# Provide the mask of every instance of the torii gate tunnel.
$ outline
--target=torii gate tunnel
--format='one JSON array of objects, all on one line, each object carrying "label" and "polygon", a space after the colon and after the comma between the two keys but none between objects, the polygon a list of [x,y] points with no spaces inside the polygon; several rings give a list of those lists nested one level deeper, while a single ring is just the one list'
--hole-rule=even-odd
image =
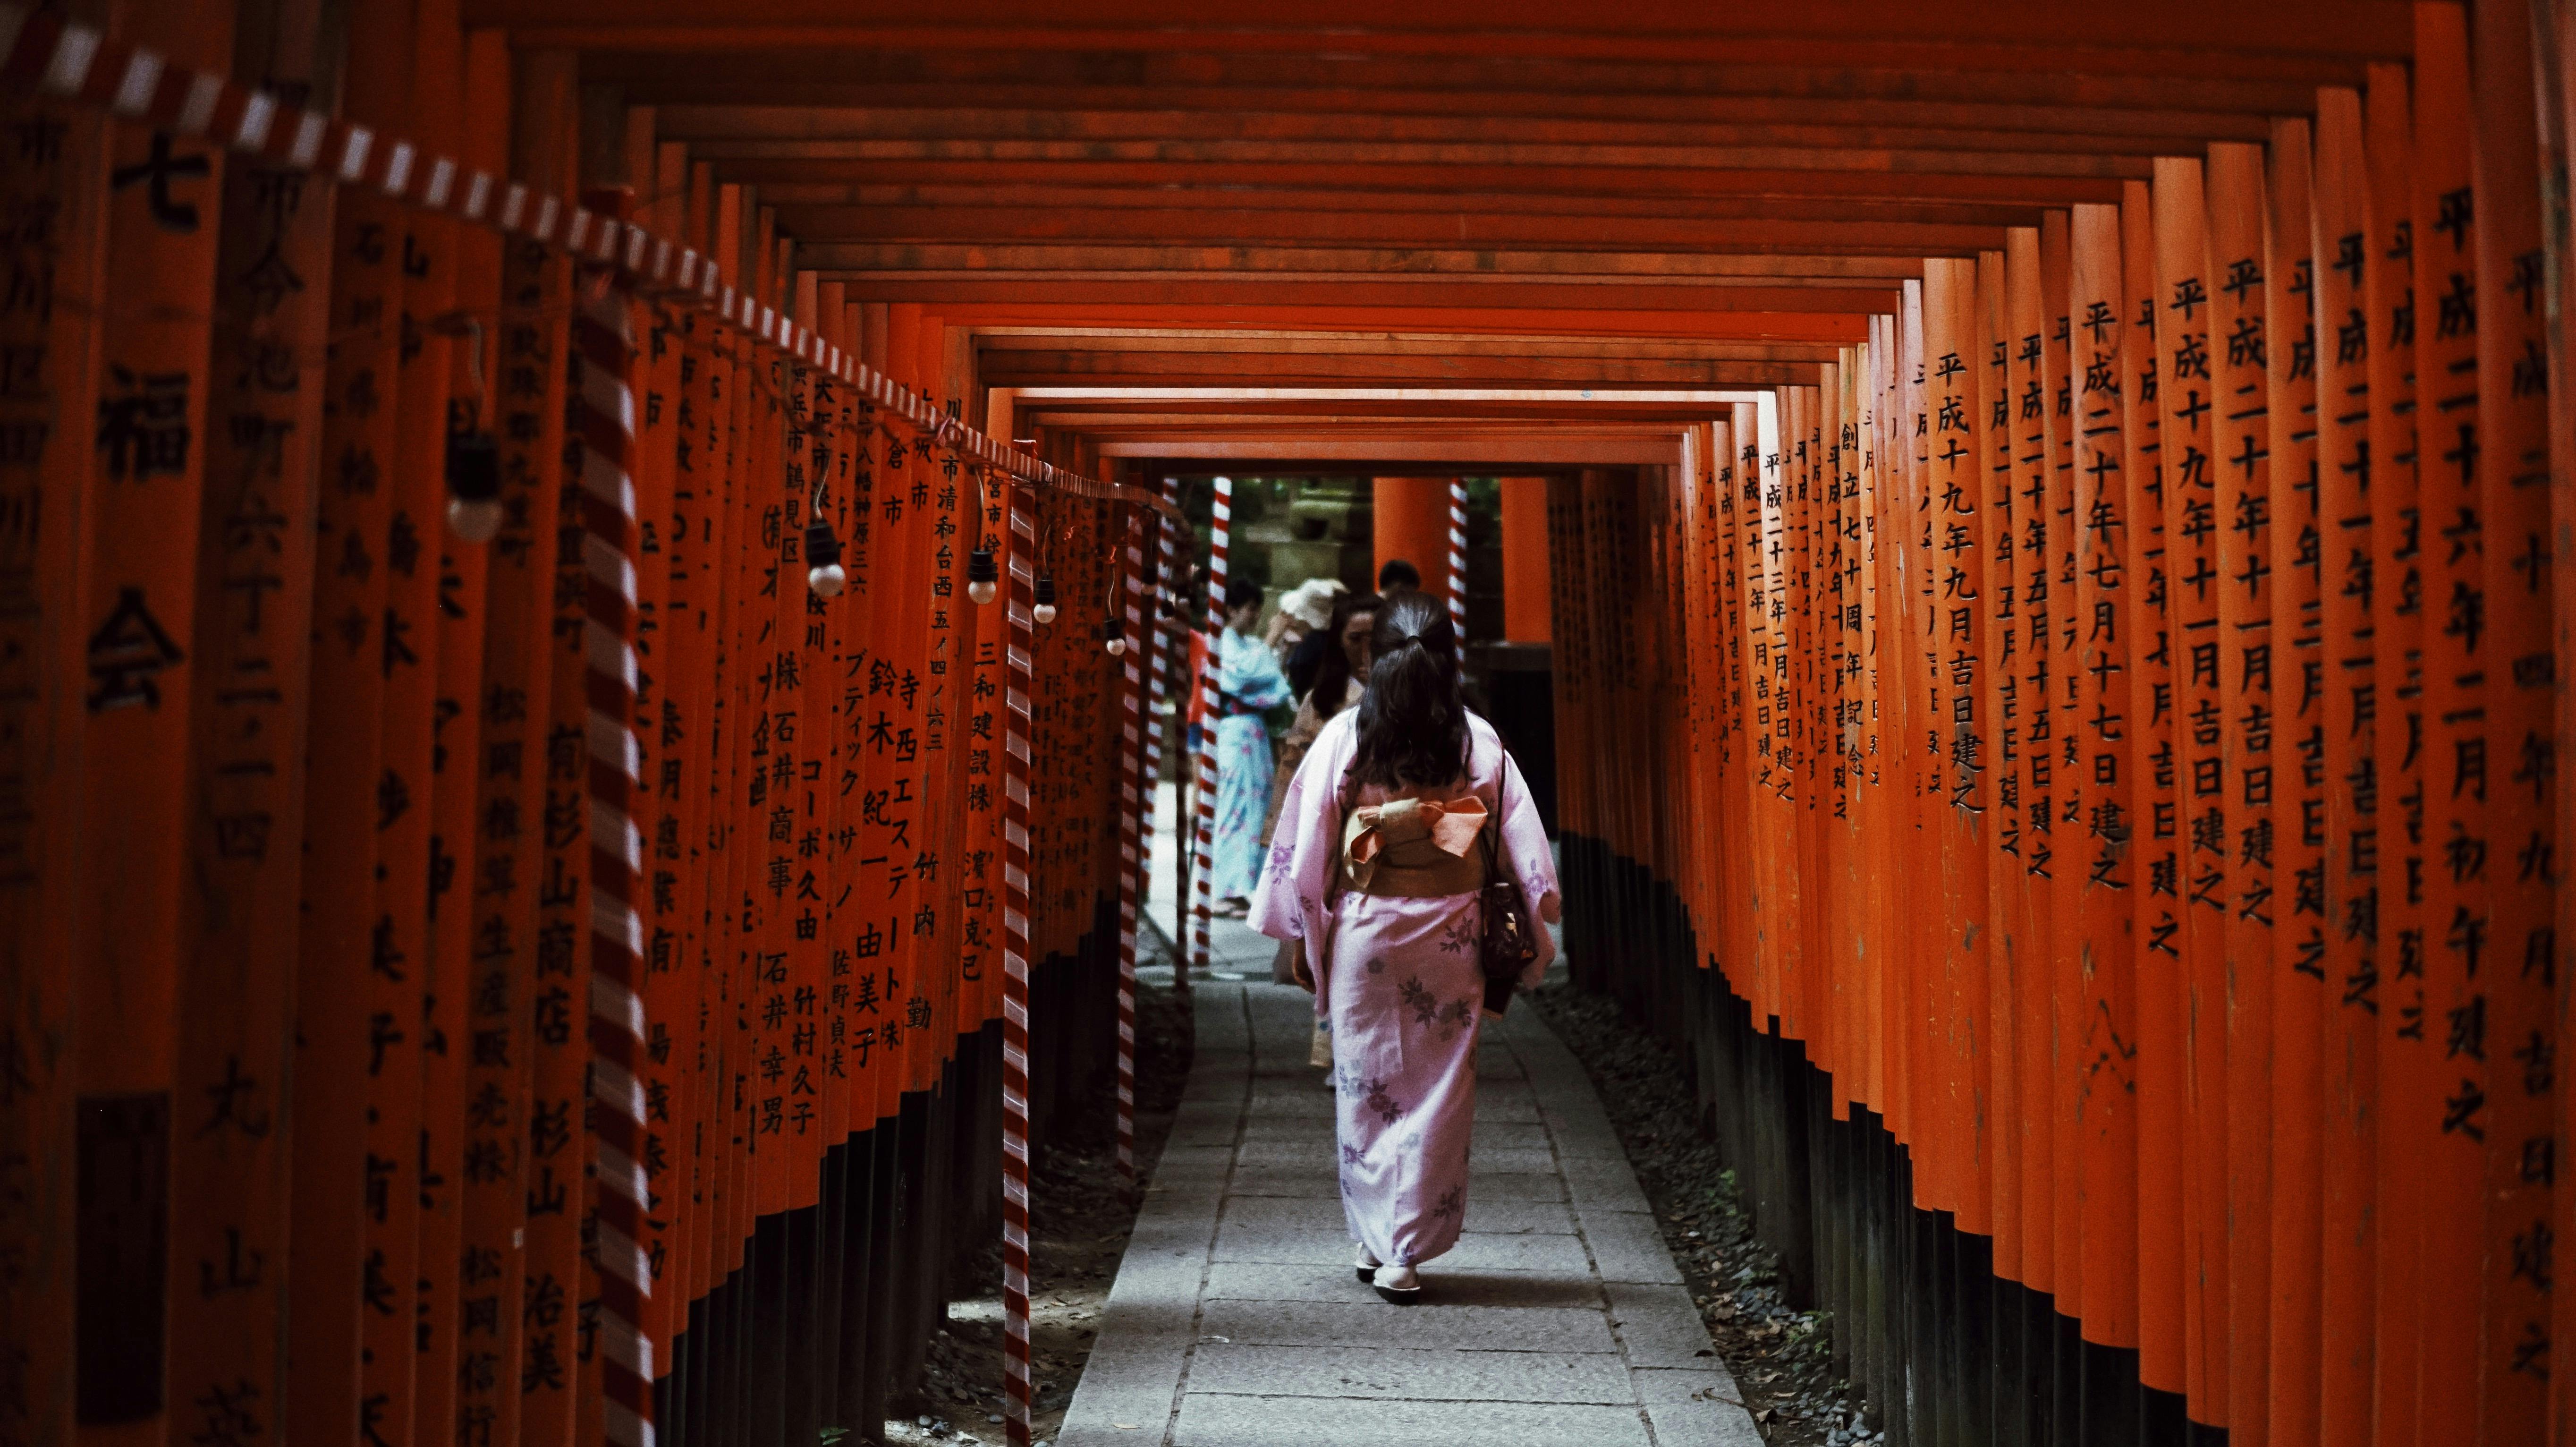
[{"label": "torii gate tunnel", "polygon": [[[1693,1055],[1705,1121],[1892,1442],[2576,1445],[2576,1304],[2554,1295],[2569,960],[2560,782],[2576,421],[2563,393],[2573,13],[2564,0],[1691,4],[769,0],[9,0],[0,28],[0,1444],[809,1447],[913,1380],[959,1264],[1004,1241],[1011,1439],[1027,1442],[1028,1152],[1130,1047],[1144,814],[1164,759],[1205,476],[1381,475],[1378,551],[1411,557],[1479,640],[1545,645],[1573,975]],[[1502,478],[1499,623],[1476,610],[1465,476]]]}]

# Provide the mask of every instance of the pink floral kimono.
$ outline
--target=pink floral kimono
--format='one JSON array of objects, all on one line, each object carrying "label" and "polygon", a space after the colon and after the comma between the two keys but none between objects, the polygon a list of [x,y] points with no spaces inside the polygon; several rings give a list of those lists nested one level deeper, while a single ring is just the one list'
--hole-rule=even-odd
[{"label": "pink floral kimono", "polygon": [[[1341,1196],[1351,1234],[1385,1264],[1417,1265],[1447,1252],[1457,1241],[1465,1205],[1474,1101],[1474,1051],[1484,991],[1477,954],[1480,920],[1474,891],[1482,874],[1481,828],[1498,828],[1499,863],[1513,874],[1534,914],[1553,916],[1557,886],[1548,839],[1524,780],[1486,721],[1472,717],[1471,779],[1444,789],[1357,789],[1345,819],[1341,785],[1354,750],[1357,709],[1329,720],[1291,782],[1250,919],[1269,937],[1305,940],[1319,1009],[1332,1034]],[[1554,952],[1545,932],[1523,983],[1534,985]],[[1426,893],[1454,882],[1459,892]]]}]

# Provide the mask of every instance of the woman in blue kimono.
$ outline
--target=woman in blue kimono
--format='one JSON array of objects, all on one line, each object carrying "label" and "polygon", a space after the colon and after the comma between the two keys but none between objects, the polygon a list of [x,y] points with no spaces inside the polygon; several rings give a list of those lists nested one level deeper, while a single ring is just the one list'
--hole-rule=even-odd
[{"label": "woman in blue kimono", "polygon": [[1216,688],[1215,747],[1218,773],[1211,884],[1221,914],[1243,917],[1264,865],[1263,831],[1274,769],[1264,713],[1291,701],[1291,690],[1272,650],[1255,631],[1264,598],[1263,588],[1247,579],[1232,581],[1226,594],[1227,626],[1218,637],[1211,664]]}]

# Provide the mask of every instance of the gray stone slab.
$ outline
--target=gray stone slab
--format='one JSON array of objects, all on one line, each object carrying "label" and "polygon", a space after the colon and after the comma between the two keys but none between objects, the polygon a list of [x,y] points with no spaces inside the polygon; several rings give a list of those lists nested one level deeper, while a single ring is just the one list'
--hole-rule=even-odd
[{"label": "gray stone slab", "polygon": [[1334,1169],[1335,1151],[1331,1138],[1300,1135],[1291,1137],[1266,1137],[1244,1140],[1237,1152],[1238,1164],[1292,1165],[1317,1169],[1329,1174]]},{"label": "gray stone slab", "polygon": [[1682,1286],[1605,1282],[1603,1290],[1609,1302],[1609,1318],[1631,1367],[1707,1368],[1717,1360],[1698,1310]]},{"label": "gray stone slab", "polygon": [[1762,1447],[1763,1438],[1737,1393],[1733,1381],[1723,1372],[1648,1369],[1632,1372],[1632,1380],[1652,1424],[1658,1447]]},{"label": "gray stone slab", "polygon": [[1640,1408],[1561,1404],[1295,1399],[1295,1411],[1283,1410],[1278,1398],[1193,1393],[1185,1398],[1172,1437],[1173,1447],[1422,1447],[1437,1443],[1509,1443],[1516,1447],[1646,1447],[1649,1441]]},{"label": "gray stone slab", "polygon": [[1233,1113],[1243,1093],[1243,1021],[1240,991],[1203,990],[1196,1003],[1200,1048],[1184,1108],[1196,1133],[1225,1133],[1221,1144],[1194,1144],[1180,1137],[1164,1151],[1098,1322],[1098,1336],[1056,1441],[1059,1447],[1096,1447],[1111,1441],[1135,1442],[1147,1429],[1158,1439],[1175,1409],[1177,1389],[1196,1339],[1200,1292],[1226,1180],[1233,1168]]},{"label": "gray stone slab", "polygon": [[1335,1096],[1331,1090],[1319,1085],[1308,1091],[1283,1089],[1272,1086],[1255,1091],[1246,1106],[1246,1117],[1257,1120],[1277,1117],[1323,1121],[1329,1131],[1335,1112]]},{"label": "gray stone slab", "polygon": [[1147,1184],[1148,1200],[1160,1195],[1171,1195],[1221,1192],[1236,1169],[1231,1148],[1225,1150],[1164,1158]]},{"label": "gray stone slab", "polygon": [[1517,1057],[1534,1066],[1581,1071],[1580,1063],[1570,1050],[1554,1032],[1541,1013],[1533,1009],[1506,1012],[1504,1036]]},{"label": "gray stone slab", "polygon": [[1599,1275],[1606,1282],[1678,1284],[1684,1281],[1650,1214],[1635,1212],[1584,1210],[1579,1214],[1583,1233]]},{"label": "gray stone slab", "polygon": [[1557,1168],[1554,1152],[1545,1149],[1487,1148],[1471,1146],[1470,1164],[1471,1172],[1529,1174],[1553,1174]]},{"label": "gray stone slab", "polygon": [[[1492,1270],[1554,1272],[1578,1276],[1592,1274],[1580,1240],[1572,1235],[1491,1235],[1469,1232],[1447,1253],[1423,1265],[1424,1273],[1435,1276],[1445,1271]],[[1219,1229],[1214,1258],[1221,1261],[1265,1261],[1287,1264],[1348,1265],[1355,1249],[1344,1229],[1294,1231],[1273,1227],[1243,1227],[1229,1221]]]},{"label": "gray stone slab", "polygon": [[1193,1270],[1208,1259],[1213,1220],[1206,1215],[1167,1222],[1140,1222],[1121,1264],[1120,1280],[1125,1278],[1127,1265],[1162,1265],[1174,1260],[1190,1262]]},{"label": "gray stone slab", "polygon": [[[1433,1305],[1445,1307],[1577,1308],[1599,1313],[1606,1303],[1601,1285],[1591,1278],[1532,1272],[1477,1271],[1441,1271],[1432,1279]],[[1207,1270],[1204,1300],[1311,1301],[1382,1306],[1346,1265],[1334,1267],[1245,1262],[1217,1262]],[[1605,1324],[1598,1334],[1598,1346],[1581,1349],[1611,1351],[1614,1346]]]},{"label": "gray stone slab", "polygon": [[1740,1408],[1744,1406],[1739,1387],[1723,1364],[1712,1364],[1694,1368],[1634,1368],[1630,1370],[1631,1388],[1636,1400],[1649,1407],[1715,1404]]},{"label": "gray stone slab", "polygon": [[1230,1146],[1192,1147],[1166,1151],[1145,1180],[1149,1193],[1156,1188],[1177,1189],[1188,1183],[1221,1183],[1234,1169],[1234,1149]]},{"label": "gray stone slab", "polygon": [[[1228,1191],[1231,1197],[1256,1196],[1300,1196],[1338,1199],[1339,1187],[1334,1169],[1324,1164],[1307,1165],[1252,1163],[1232,1167]],[[1557,1174],[1482,1169],[1482,1162],[1471,1162],[1469,1193],[1471,1206],[1477,1198],[1522,1200],[1563,1201],[1568,1197],[1564,1181]],[[1636,1197],[1636,1209],[1644,1210],[1643,1196]]]},{"label": "gray stone slab", "polygon": [[1518,1083],[1480,1083],[1475,1102],[1475,1118],[1479,1124],[1490,1121],[1537,1122],[1540,1118],[1539,1101],[1535,1094]]},{"label": "gray stone slab", "polygon": [[1551,1105],[1562,1104],[1571,1109],[1591,1106],[1597,1102],[1597,1094],[1588,1076],[1576,1069],[1559,1069],[1541,1064],[1525,1064],[1523,1078],[1529,1087],[1542,1101]]},{"label": "gray stone slab", "polygon": [[1225,1202],[1222,1219],[1227,1225],[1250,1230],[1282,1230],[1304,1232],[1343,1230],[1345,1218],[1342,1207],[1336,1198],[1309,1196],[1260,1196],[1232,1193]]},{"label": "gray stone slab", "polygon": [[1526,1234],[1566,1234],[1575,1231],[1575,1218],[1569,1208],[1561,1202],[1519,1200],[1478,1192],[1479,1183],[1471,1180],[1462,1227],[1466,1233],[1491,1235]]},{"label": "gray stone slab", "polygon": [[1271,1114],[1247,1116],[1241,1123],[1241,1143],[1268,1147],[1287,1142],[1302,1142],[1315,1147],[1329,1148],[1335,1141],[1334,1122],[1330,1116],[1306,1117]]},{"label": "gray stone slab", "polygon": [[1251,1077],[1256,1089],[1267,1091],[1294,1091],[1309,1088],[1324,1089],[1329,1078],[1325,1069],[1309,1064],[1309,1042],[1301,1030],[1294,1039],[1264,1037],[1259,1045]]},{"label": "gray stone slab", "polygon": [[[1336,1146],[1330,1136],[1273,1135],[1244,1140],[1235,1157],[1240,1164],[1308,1166],[1330,1174],[1337,1162]],[[1471,1147],[1470,1166],[1492,1172],[1549,1173],[1557,1167],[1553,1153],[1546,1150],[1499,1148],[1489,1150]]]},{"label": "gray stone slab", "polygon": [[1574,1158],[1565,1160],[1559,1168],[1571,1198],[1579,1209],[1596,1207],[1614,1210],[1643,1212],[1651,1209],[1630,1165],[1624,1160]]},{"label": "gray stone slab", "polygon": [[[1244,1108],[1244,1115],[1255,1124],[1272,1120],[1321,1122],[1328,1134],[1335,1116],[1335,1093],[1324,1086],[1320,1082],[1308,1091],[1267,1084],[1256,1090]],[[1538,1097],[1515,1082],[1497,1082],[1480,1086],[1476,1097],[1474,1119],[1480,1127],[1489,1122],[1538,1123],[1542,1117]],[[1235,1108],[1230,1102],[1225,1107],[1229,1113]]]},{"label": "gray stone slab", "polygon": [[1544,1121],[1560,1157],[1569,1161],[1591,1159],[1626,1161],[1626,1153],[1607,1117],[1596,1112],[1570,1114],[1557,1111],[1550,1107],[1544,1111]]},{"label": "gray stone slab", "polygon": [[1194,992],[1193,1007],[1194,1041],[1193,1066],[1202,1066],[1230,1054],[1249,1053],[1252,1039],[1241,986],[1211,984]]},{"label": "gray stone slab", "polygon": [[[1251,1196],[1238,1192],[1227,1197],[1223,1218],[1228,1226],[1247,1229],[1339,1232],[1345,1229],[1345,1217],[1339,1200],[1328,1197]],[[1462,1227],[1470,1234],[1570,1234],[1576,1231],[1575,1215],[1562,1203],[1481,1197],[1471,1190]]]},{"label": "gray stone slab", "polygon": [[1548,1128],[1536,1121],[1517,1121],[1487,1118],[1480,1112],[1472,1125],[1471,1150],[1477,1153],[1493,1150],[1517,1150],[1544,1151],[1551,1147]]},{"label": "gray stone slab", "polygon": [[1635,1402],[1627,1369],[1611,1354],[1335,1346],[1311,1347],[1201,1342],[1192,1360],[1188,1385],[1190,1394],[1211,1393],[1322,1398],[1628,1404]]},{"label": "gray stone slab", "polygon": [[[1217,1335],[1237,1344],[1400,1347],[1506,1351],[1609,1352],[1617,1350],[1601,1309],[1576,1307],[1450,1305],[1433,1302],[1397,1308],[1371,1296],[1347,1302],[1210,1299],[1202,1303],[1197,1326],[1200,1342]],[[1356,1294],[1365,1293],[1343,1268],[1342,1278]]]},{"label": "gray stone slab", "polygon": [[1553,1172],[1533,1172],[1478,1169],[1476,1164],[1471,1163],[1469,1191],[1471,1205],[1477,1198],[1558,1201],[1567,1200],[1566,1186],[1562,1177]]},{"label": "gray stone slab", "polygon": [[1160,1442],[1175,1407],[1175,1386],[1185,1363],[1185,1353],[1132,1357],[1095,1347],[1055,1439],[1056,1447],[1136,1447]]},{"label": "gray stone slab", "polygon": [[1541,1116],[1560,1155],[1570,1158],[1591,1157],[1625,1159],[1625,1154],[1608,1117],[1586,1082],[1569,1082],[1559,1087],[1539,1087],[1538,1096]]},{"label": "gray stone slab", "polygon": [[1229,1198],[1252,1196],[1339,1198],[1338,1178],[1333,1168],[1324,1164],[1304,1165],[1254,1162],[1234,1166],[1229,1190]]}]

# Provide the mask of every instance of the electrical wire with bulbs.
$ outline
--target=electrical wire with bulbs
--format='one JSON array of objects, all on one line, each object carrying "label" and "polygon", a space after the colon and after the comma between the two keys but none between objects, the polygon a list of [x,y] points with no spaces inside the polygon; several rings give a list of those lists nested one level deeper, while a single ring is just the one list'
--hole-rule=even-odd
[{"label": "electrical wire with bulbs", "polygon": [[[735,321],[733,302],[711,307],[702,288],[642,287],[635,267],[582,260],[584,285],[596,295],[616,286],[657,311],[668,305],[716,312],[735,327],[733,343],[785,352],[793,366],[840,380],[868,398],[870,412],[890,412],[975,475],[979,491],[978,546],[969,559],[969,595],[980,605],[998,595],[998,570],[986,532],[991,506],[989,488],[995,472],[1004,473],[1018,486],[1119,505],[1148,507],[1180,523],[1177,508],[1139,489],[1084,477],[1007,450],[893,381],[854,362],[807,331],[795,346],[752,331],[747,320]],[[500,499],[501,468],[498,440],[478,423],[484,390],[481,321],[470,313],[458,312],[439,319],[447,335],[470,335],[475,394],[466,427],[449,432],[446,462],[450,527],[461,540],[482,545],[497,535],[507,513]],[[815,518],[805,534],[810,586],[818,597],[835,598],[848,584],[842,544],[820,515],[825,487],[818,481],[811,502]],[[1058,613],[1052,578],[1040,577],[1032,617],[1040,625],[1051,623]],[[783,332],[791,324],[778,317],[774,324]]]},{"label": "electrical wire with bulbs", "polygon": [[[431,324],[442,334],[466,339],[472,393],[463,402],[462,425],[449,430],[444,468],[449,497],[445,513],[450,530],[461,542],[480,546],[497,537],[508,512],[501,498],[502,466],[498,439],[480,423],[485,394],[483,325],[479,317],[459,311]],[[977,487],[975,538],[967,560],[967,596],[980,607],[999,597],[999,565],[991,534],[993,469],[958,455],[967,428],[954,416],[941,415],[936,425],[921,430],[926,441],[958,459]],[[826,515],[829,481],[818,476],[810,491],[803,541],[809,591],[823,600],[838,598],[849,582],[843,543]],[[1122,656],[1128,647],[1125,622],[1117,607],[1118,574],[1113,570],[1103,601],[1102,649],[1111,657]],[[1045,569],[1046,540],[1042,538],[1030,620],[1038,627],[1051,626],[1060,615],[1055,580]],[[1167,581],[1155,589],[1167,617],[1175,608]],[[595,287],[614,283],[604,268],[590,279]],[[1055,490],[1084,496],[1089,491],[1060,485]],[[1114,507],[1126,505],[1123,498],[1102,498]]]},{"label": "electrical wire with bulbs", "polygon": [[[498,536],[508,514],[501,497],[502,469],[499,441],[481,422],[486,393],[483,321],[472,312],[458,311],[436,318],[430,325],[442,335],[466,339],[472,388],[459,426],[451,428],[446,443],[447,522],[452,533],[466,544],[485,545]],[[929,408],[932,421],[922,426],[911,405],[885,409],[914,424],[925,445],[936,446],[971,474],[977,488],[976,533],[967,566],[967,595],[979,607],[999,597],[999,566],[990,531],[995,467],[982,460],[971,430],[955,416]],[[825,514],[829,480],[818,477],[811,488],[803,540],[809,591],[819,599],[840,597],[849,582],[843,542]],[[1168,502],[1116,484],[1097,482],[1041,464],[1013,469],[1017,485],[1126,506],[1144,506],[1178,519],[1178,510]],[[660,311],[670,301],[691,307],[702,302],[698,291],[644,290],[634,286],[631,269],[584,262],[581,284],[595,297],[623,285],[633,298]],[[1030,620],[1038,627],[1052,626],[1060,614],[1055,581],[1045,567],[1045,538],[1041,539]],[[1125,624],[1116,607],[1115,570],[1104,604],[1103,649],[1112,658],[1126,651]],[[731,340],[787,350],[793,365],[838,377],[839,371],[739,326]],[[1168,579],[1155,589],[1167,617],[1177,608]],[[761,369],[744,369],[756,387]],[[921,400],[897,389],[901,402]]]}]

